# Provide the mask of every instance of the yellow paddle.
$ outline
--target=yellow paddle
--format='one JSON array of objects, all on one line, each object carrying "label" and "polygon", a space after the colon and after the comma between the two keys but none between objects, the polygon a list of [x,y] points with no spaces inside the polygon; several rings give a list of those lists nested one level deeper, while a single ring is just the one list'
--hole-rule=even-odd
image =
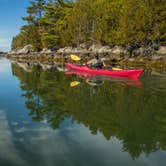
[{"label": "yellow paddle", "polygon": [[80,82],[76,81],[74,81],[70,83],[70,87],[72,87],[76,86],[80,84]]},{"label": "yellow paddle", "polygon": [[70,56],[72,60],[79,61],[82,59],[78,56],[74,54],[71,54]]},{"label": "yellow paddle", "polygon": [[117,68],[112,68],[112,70],[121,70],[123,69]]}]

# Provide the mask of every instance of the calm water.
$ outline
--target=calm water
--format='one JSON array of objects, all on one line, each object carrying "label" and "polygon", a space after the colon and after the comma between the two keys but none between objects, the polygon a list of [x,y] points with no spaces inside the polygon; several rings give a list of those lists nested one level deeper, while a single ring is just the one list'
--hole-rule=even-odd
[{"label": "calm water", "polygon": [[[105,78],[91,78],[87,79],[82,76],[67,75],[63,72],[49,70],[42,70],[41,66],[27,64],[26,66],[21,64],[11,64],[8,60],[0,59],[0,165],[7,166],[39,166],[43,165],[50,166],[109,166],[113,165],[118,166],[166,166],[166,78],[165,74],[157,75],[154,73],[144,73],[138,81],[124,80]],[[70,83],[77,80],[80,84],[70,88]]]}]

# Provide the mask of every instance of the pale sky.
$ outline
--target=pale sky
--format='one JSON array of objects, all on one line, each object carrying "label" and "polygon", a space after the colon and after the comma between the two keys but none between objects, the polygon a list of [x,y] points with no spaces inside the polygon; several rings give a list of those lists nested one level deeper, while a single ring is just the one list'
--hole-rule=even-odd
[{"label": "pale sky", "polygon": [[11,43],[13,36],[14,36],[19,33],[19,30],[22,25],[26,23],[22,20],[22,17],[26,15],[26,8],[31,0],[0,0],[0,51],[9,51],[11,47]]}]

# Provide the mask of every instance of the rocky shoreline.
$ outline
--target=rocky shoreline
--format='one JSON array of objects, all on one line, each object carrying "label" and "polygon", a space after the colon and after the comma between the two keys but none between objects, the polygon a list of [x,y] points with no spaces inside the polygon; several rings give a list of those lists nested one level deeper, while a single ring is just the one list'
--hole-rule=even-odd
[{"label": "rocky shoreline", "polygon": [[89,47],[86,46],[86,44],[80,44],[79,47],[66,47],[52,50],[50,49],[45,48],[41,51],[39,52],[35,52],[33,51],[33,47],[30,45],[26,45],[26,46],[22,48],[18,48],[10,51],[6,54],[4,56],[10,59],[22,59],[27,60],[50,61],[48,62],[58,61],[64,59],[64,58],[70,61],[69,55],[71,54],[75,54],[81,57],[83,61],[85,61],[94,58],[94,54],[98,53],[101,58],[102,58],[109,63],[113,63],[133,65],[134,64],[142,64],[151,66],[162,67],[166,67],[166,46],[158,46],[157,48],[152,46],[140,47],[136,47],[128,46],[130,47],[114,46],[103,46],[99,44],[94,44]]}]

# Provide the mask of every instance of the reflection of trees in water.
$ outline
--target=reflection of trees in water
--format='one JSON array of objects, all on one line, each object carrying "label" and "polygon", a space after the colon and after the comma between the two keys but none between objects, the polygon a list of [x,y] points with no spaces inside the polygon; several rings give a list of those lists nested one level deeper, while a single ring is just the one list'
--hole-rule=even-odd
[{"label": "reflection of trees in water", "polygon": [[66,76],[62,73],[57,73],[46,71],[42,71],[40,68],[34,67],[31,73],[27,72],[14,65],[12,66],[14,74],[20,79],[22,91],[24,89],[26,100],[27,98],[26,105],[29,110],[33,120],[40,121],[46,118],[48,122],[53,128],[57,128],[66,117],[71,117],[78,122],[82,123],[90,129],[93,134],[96,134],[98,130],[104,135],[106,139],[110,139],[113,135],[123,142],[123,150],[129,152],[132,156],[134,158],[138,157],[142,152],[148,154],[159,149],[166,149],[166,112],[163,106],[166,95],[164,92],[154,91],[149,87],[140,88],[137,88],[119,85],[115,83],[106,82],[102,87],[96,87],[94,96],[91,92],[91,87],[86,84],[72,88],[69,88],[69,82],[73,80],[72,76]]}]

